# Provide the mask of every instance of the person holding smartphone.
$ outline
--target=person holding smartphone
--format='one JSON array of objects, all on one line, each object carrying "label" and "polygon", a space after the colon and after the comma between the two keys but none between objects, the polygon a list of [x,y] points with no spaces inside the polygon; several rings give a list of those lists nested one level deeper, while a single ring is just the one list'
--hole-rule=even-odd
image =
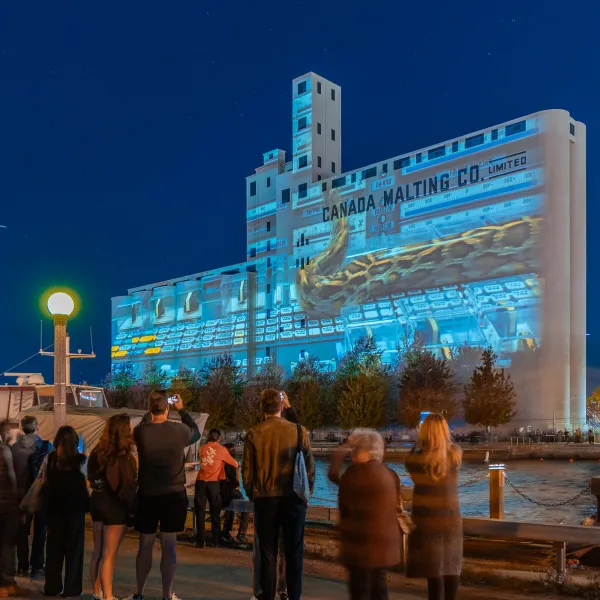
[{"label": "person holding smartphone", "polygon": [[[135,527],[141,536],[136,564],[136,592],[133,596],[133,600],[141,600],[147,577],[152,567],[152,552],[159,527],[162,554],[161,567],[163,598],[167,600],[177,600],[172,590],[176,566],[176,534],[184,530],[187,516],[188,501],[185,486],[185,449],[200,439],[199,427],[183,406],[183,402],[179,395],[172,396],[173,400],[169,403],[167,391],[157,390],[150,393],[148,403],[148,412],[134,431],[134,437],[138,452],[139,464],[139,505],[135,520]],[[178,412],[181,422],[169,419],[169,409]]]}]

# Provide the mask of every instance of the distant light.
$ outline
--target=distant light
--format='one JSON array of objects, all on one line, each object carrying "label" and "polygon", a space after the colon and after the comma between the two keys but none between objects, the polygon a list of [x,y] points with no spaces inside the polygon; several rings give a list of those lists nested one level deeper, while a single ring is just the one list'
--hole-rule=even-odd
[{"label": "distant light", "polygon": [[59,292],[51,295],[47,303],[48,310],[53,315],[57,315],[70,316],[74,309],[74,302],[70,295],[63,292]]}]

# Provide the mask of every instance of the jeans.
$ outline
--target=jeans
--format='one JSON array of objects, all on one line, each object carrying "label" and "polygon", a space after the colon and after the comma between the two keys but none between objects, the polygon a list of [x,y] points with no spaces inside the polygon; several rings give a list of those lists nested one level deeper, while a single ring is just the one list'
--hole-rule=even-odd
[{"label": "jeans", "polygon": [[14,584],[14,561],[17,525],[19,516],[16,510],[14,513],[6,514],[0,514],[0,586],[8,586]]},{"label": "jeans", "polygon": [[303,557],[304,543],[304,532],[306,513],[306,504],[296,497],[275,497],[271,498],[259,498],[254,500],[255,518],[255,529],[258,536],[258,543],[260,555],[260,575],[259,580],[264,600],[274,600],[277,589],[277,560],[280,529],[282,531],[286,564],[287,589],[290,600],[300,600],[302,589]]},{"label": "jeans", "polygon": [[[44,595],[53,596],[62,595],[68,597],[73,597],[82,595],[83,578],[84,544],[85,526],[85,513],[64,515],[56,514],[47,516],[47,553]],[[65,570],[64,585],[62,577],[63,565]]]},{"label": "jeans", "polygon": [[[44,569],[44,555],[46,539],[46,520],[45,515],[41,514],[34,515],[26,515],[25,519],[25,523],[21,522],[19,524],[17,538],[17,555],[18,569],[21,571],[28,571],[30,566],[32,570]],[[32,524],[33,522],[33,535],[31,547],[31,556],[29,548],[29,538]]]},{"label": "jeans", "polygon": [[[286,571],[286,564],[282,531],[280,530],[278,546],[277,565],[277,593],[287,592]],[[256,598],[261,597],[262,593],[260,582],[260,567],[261,563],[260,556],[258,535],[255,528],[253,550],[253,591]]]},{"label": "jeans", "polygon": [[219,546],[221,542],[220,518],[222,506],[220,481],[196,481],[195,488],[195,492],[194,505],[196,517],[196,527],[197,531],[196,538],[197,544],[203,546],[205,542],[205,515],[207,500],[210,508],[212,535],[214,545]]},{"label": "jeans", "polygon": [[428,585],[428,600],[456,600],[460,583],[460,576],[442,576],[444,577],[430,578],[427,579]]},{"label": "jeans", "polygon": [[350,600],[388,600],[387,580],[386,579],[387,574],[385,568],[377,568],[373,569],[353,567],[349,569],[349,578]]},{"label": "jeans", "polygon": [[[223,524],[223,532],[229,533],[233,530],[234,516],[234,512],[229,510],[225,512]],[[249,513],[243,511],[240,515],[240,521],[238,531],[238,536],[247,534],[248,527],[249,521]]]}]

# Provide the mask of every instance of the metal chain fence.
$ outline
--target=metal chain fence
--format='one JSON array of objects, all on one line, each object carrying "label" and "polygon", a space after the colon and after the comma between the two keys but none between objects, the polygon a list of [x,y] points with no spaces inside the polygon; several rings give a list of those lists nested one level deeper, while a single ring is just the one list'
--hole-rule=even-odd
[{"label": "metal chain fence", "polygon": [[538,501],[528,496],[513,483],[505,473],[504,476],[506,481],[512,490],[524,499],[538,506],[550,508],[554,508],[564,506],[573,502],[574,502],[591,491],[591,485],[588,486],[580,491],[573,497],[564,501],[553,503],[547,503]]}]

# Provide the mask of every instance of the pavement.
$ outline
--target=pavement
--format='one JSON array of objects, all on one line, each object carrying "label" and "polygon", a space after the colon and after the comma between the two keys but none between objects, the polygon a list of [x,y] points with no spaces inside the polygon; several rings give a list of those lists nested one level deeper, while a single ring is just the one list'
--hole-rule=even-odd
[{"label": "pavement", "polygon": [[[178,565],[174,591],[181,600],[249,600],[251,596],[251,552],[226,548],[198,550],[187,544],[178,544]],[[305,559],[303,600],[344,600],[348,598],[345,569],[335,563]],[[134,592],[135,570],[135,560],[137,549],[137,538],[128,536],[124,539],[117,558],[114,586],[114,593],[117,598],[126,598]],[[408,580],[395,572],[389,576],[390,600],[422,600],[427,597],[425,585],[422,581]],[[150,574],[144,596],[145,600],[159,600],[161,596],[160,573],[159,568],[160,552],[158,542],[155,548],[153,568]],[[31,582],[19,579],[18,584],[30,590],[29,599],[42,597],[43,582]],[[491,591],[465,589],[459,597],[471,600],[489,600]],[[518,596],[493,590],[493,597],[498,600],[516,598],[524,600],[528,597],[522,594]],[[86,574],[92,545],[91,535],[87,534],[86,541],[85,572]],[[85,600],[91,599],[91,586],[84,575],[84,596]]]}]

